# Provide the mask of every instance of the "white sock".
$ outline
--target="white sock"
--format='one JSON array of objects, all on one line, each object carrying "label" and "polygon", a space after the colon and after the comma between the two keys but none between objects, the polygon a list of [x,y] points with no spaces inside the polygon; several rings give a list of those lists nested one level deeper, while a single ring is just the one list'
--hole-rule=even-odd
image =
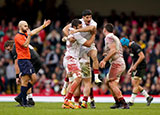
[{"label": "white sock", "polygon": [[89,100],[92,101],[90,102],[94,101],[94,98],[93,98]]},{"label": "white sock", "polygon": [[64,81],[64,83],[63,88],[67,88],[68,84],[68,82]]},{"label": "white sock", "polygon": [[75,102],[75,105],[79,105],[79,103],[77,102]]},{"label": "white sock", "polygon": [[27,95],[27,97],[28,99],[33,97],[32,93],[31,93]]},{"label": "white sock", "polygon": [[132,93],[131,97],[129,102],[130,102],[134,103],[135,97],[136,99],[137,94],[133,93]]},{"label": "white sock", "polygon": [[149,97],[148,93],[143,89],[141,93],[141,94],[147,98],[148,97]]},{"label": "white sock", "polygon": [[95,75],[95,79],[99,79],[98,76],[100,74],[93,74]]}]

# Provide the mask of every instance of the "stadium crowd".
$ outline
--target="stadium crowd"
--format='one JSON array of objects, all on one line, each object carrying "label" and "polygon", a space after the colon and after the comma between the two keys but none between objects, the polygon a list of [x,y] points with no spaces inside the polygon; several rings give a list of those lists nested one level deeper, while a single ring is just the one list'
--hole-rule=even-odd
[{"label": "stadium crowd", "polygon": [[[113,9],[110,16],[105,17],[101,17],[96,12],[93,16],[93,18],[97,23],[98,25],[96,38],[95,42],[98,50],[98,56],[99,62],[103,58],[102,56],[104,44],[104,36],[102,30],[104,25],[109,22],[114,24],[114,34],[120,38],[124,37],[128,37],[131,41],[134,40],[140,45],[143,50],[146,57],[147,67],[146,71],[146,75],[144,76],[141,84],[148,93],[152,95],[160,95],[160,17],[156,16],[137,16],[133,11],[130,15],[126,15],[123,11],[119,16]],[[31,44],[40,56],[43,66],[40,70],[38,74],[39,78],[37,82],[34,86],[34,90],[33,91],[35,95],[59,95],[63,85],[63,81],[65,77],[65,73],[63,65],[63,60],[65,49],[65,43],[60,39],[63,37],[62,28],[65,26],[62,24],[63,20],[57,20],[52,22],[50,26],[44,30],[40,31],[39,35],[34,35],[31,40]],[[14,68],[14,64],[9,53],[4,50],[4,43],[8,40],[13,39],[18,30],[17,25],[18,20],[14,17],[9,22],[4,19],[0,19],[0,94],[17,94],[18,88],[16,84],[16,74]],[[124,95],[130,95],[132,92],[131,77],[127,75],[127,71],[132,64],[132,60],[128,49],[124,49],[124,57],[126,64],[127,68],[125,72],[121,77],[120,83],[119,87]],[[95,95],[105,95],[110,94],[104,82],[99,85],[94,84],[93,90]],[[100,75],[103,80],[109,69],[109,68],[105,69],[100,69],[101,74]],[[37,20],[35,24],[30,26],[33,28],[39,27],[44,20]],[[109,62],[106,66],[109,67]]]}]

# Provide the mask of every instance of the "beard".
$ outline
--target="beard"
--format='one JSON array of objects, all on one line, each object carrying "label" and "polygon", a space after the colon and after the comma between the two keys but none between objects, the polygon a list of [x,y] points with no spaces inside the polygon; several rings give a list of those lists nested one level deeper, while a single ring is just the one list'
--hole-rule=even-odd
[{"label": "beard", "polygon": [[28,31],[24,29],[23,30],[22,28],[22,32],[25,33]]}]

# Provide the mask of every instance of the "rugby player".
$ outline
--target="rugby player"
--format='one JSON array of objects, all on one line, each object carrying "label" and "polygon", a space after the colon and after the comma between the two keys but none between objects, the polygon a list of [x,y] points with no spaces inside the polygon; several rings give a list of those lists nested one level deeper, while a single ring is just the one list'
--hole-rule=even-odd
[{"label": "rugby player", "polygon": [[[82,35],[78,32],[73,34],[71,34],[65,39],[67,39],[66,44],[67,50],[65,54],[64,60],[63,61],[64,65],[67,75],[69,78],[70,87],[65,98],[64,103],[62,106],[69,106],[69,107],[74,109],[76,107],[72,104],[71,99],[72,97],[74,92],[79,85],[82,79],[82,75],[79,60],[79,55],[81,46],[83,45],[87,47],[90,47],[93,42],[94,42],[95,38],[95,36],[96,30],[97,29],[93,28],[95,31],[93,31],[91,38],[88,40],[87,40],[81,36]],[[72,30],[77,29],[82,27],[82,23],[79,19],[76,19],[72,20],[72,21],[70,29],[69,27],[69,33]],[[73,39],[72,41],[69,39]]]},{"label": "rugby player", "polygon": [[106,62],[108,62],[109,61],[111,65],[110,66],[109,72],[106,77],[105,82],[109,89],[111,93],[115,100],[116,104],[110,107],[112,109],[118,108],[125,109],[129,109],[129,107],[127,103],[126,103],[120,90],[118,86],[118,85],[122,72],[124,72],[125,68],[126,68],[125,63],[123,56],[123,53],[122,46],[118,37],[113,34],[113,28],[114,28],[112,24],[110,23],[109,23],[105,25],[103,29],[103,32],[106,37],[105,38],[105,44],[104,55],[105,55],[104,59],[100,62],[100,66],[101,68],[105,68]]},{"label": "rugby player", "polygon": [[[96,83],[100,83],[102,81],[98,78],[99,70],[99,63],[97,57],[97,50],[95,46],[95,44],[94,42],[91,46],[91,47],[88,48],[84,46],[82,46],[80,51],[81,53],[80,52],[81,56],[82,54],[81,59],[82,61],[83,59],[85,63],[90,63],[90,58],[86,56],[89,56],[92,58],[93,62],[93,71],[95,76],[96,77],[92,78],[92,82],[95,81]],[[83,37],[87,39],[89,39],[91,35],[91,31],[93,27],[97,27],[97,23],[92,19],[92,11],[87,9],[82,12],[82,19],[80,19],[82,22],[82,26],[83,28],[76,29],[71,31],[72,34],[78,32],[80,32]],[[95,108],[96,107],[95,104],[93,93],[93,89],[91,89],[93,88],[89,89],[90,90],[90,94],[91,102],[90,104],[91,108]],[[86,86],[91,84],[89,83],[91,78],[88,78],[83,80],[86,84],[84,89],[84,93],[85,92],[89,90],[87,89],[91,87]],[[62,95],[65,95],[67,83],[67,79],[65,77],[64,85],[61,92]],[[67,35],[68,37],[68,29],[70,26],[70,24],[65,27],[64,27],[63,31],[66,37]],[[87,55],[83,54],[86,53]],[[82,57],[82,56],[84,56],[86,57]],[[80,62],[83,63],[83,61]],[[83,64],[82,64],[80,65],[85,65]],[[87,105],[85,104],[84,104],[82,105]]]},{"label": "rugby player", "polygon": [[[94,27],[96,28],[97,27],[97,23],[92,19],[92,11],[88,9],[86,11],[85,9],[82,13],[82,18],[80,20],[82,23],[82,27],[81,29],[78,29],[74,31],[74,30],[70,33],[73,33],[80,32],[82,37],[86,38],[87,40],[90,39],[91,35],[90,31],[87,29],[89,28],[93,26]],[[98,78],[99,72],[99,64],[97,56],[97,50],[95,46],[95,43],[94,43],[90,46],[92,47],[86,48],[88,47],[83,46],[85,51],[88,55],[89,56],[92,58],[93,64],[93,70],[95,77],[95,81],[96,83],[100,83],[102,81]],[[63,28],[63,33],[64,31],[65,36],[68,36],[68,29],[71,25],[69,24]],[[82,28],[86,27],[88,28],[86,29],[85,30]]]},{"label": "rugby player", "polygon": [[153,97],[148,95],[148,94],[144,89],[142,86],[140,86],[141,81],[146,72],[146,67],[145,56],[141,48],[138,44],[133,41],[131,41],[128,39],[124,37],[120,40],[120,41],[122,45],[122,47],[123,45],[125,49],[126,48],[128,47],[130,51],[130,54],[133,60],[132,64],[129,70],[128,69],[128,73],[131,77],[132,75],[132,84],[133,88],[132,93],[130,100],[128,104],[131,106],[134,104],[134,101],[137,95],[137,93],[141,92],[142,95],[146,97],[147,105],[148,106],[150,105],[153,99]]}]

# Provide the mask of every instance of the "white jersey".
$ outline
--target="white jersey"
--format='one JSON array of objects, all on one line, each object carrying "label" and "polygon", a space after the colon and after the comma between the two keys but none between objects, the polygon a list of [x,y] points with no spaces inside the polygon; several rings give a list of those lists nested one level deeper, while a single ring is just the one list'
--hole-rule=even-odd
[{"label": "white jersey", "polygon": [[120,42],[119,38],[112,33],[109,33],[105,38],[105,46],[104,53],[107,55],[110,50],[109,45],[110,44],[114,42],[115,42],[117,51],[119,51],[114,55],[113,55],[109,61],[111,62],[109,63],[113,63],[114,62],[124,64],[125,63],[123,57],[123,51],[122,46]]},{"label": "white jersey", "polygon": [[[73,56],[71,57],[79,59],[80,48],[87,40],[81,36],[81,35],[79,32],[72,34],[71,33],[68,37],[68,39],[71,37],[73,37],[77,40],[73,43],[68,40],[66,41],[66,51],[65,56]],[[74,30],[74,28],[69,28],[69,32],[71,30]]]},{"label": "white jersey", "polygon": [[[88,62],[90,63],[90,59],[87,54],[89,54],[87,53],[91,50],[97,50],[95,46],[95,43],[93,43],[92,42],[91,47],[82,46],[81,48],[80,55],[80,62],[83,63],[87,63],[85,62],[89,63]],[[91,33],[89,32],[80,32],[80,33],[82,36],[83,37],[88,40],[90,39],[91,35]],[[97,27],[97,23],[92,19],[90,22],[89,26],[93,26]],[[82,23],[82,27],[86,27],[87,26],[84,21],[82,17],[81,19],[79,19]]]},{"label": "white jersey", "polygon": [[[82,36],[83,37],[87,39],[87,40],[90,39],[91,35],[91,33],[89,32],[80,32]],[[92,19],[90,22],[89,26],[95,26],[97,29],[97,23]],[[82,22],[82,26],[83,28],[87,26],[84,21],[82,17],[81,19],[78,19]]]}]

